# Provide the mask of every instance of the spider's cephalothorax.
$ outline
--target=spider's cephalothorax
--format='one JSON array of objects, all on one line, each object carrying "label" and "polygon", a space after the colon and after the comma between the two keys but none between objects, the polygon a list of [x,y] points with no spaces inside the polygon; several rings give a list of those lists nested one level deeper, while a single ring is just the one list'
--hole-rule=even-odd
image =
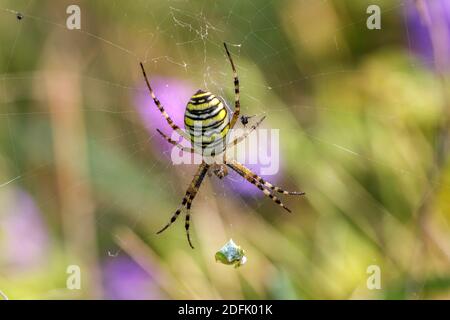
[{"label": "spider's cephalothorax", "polygon": [[226,139],[230,126],[230,122],[227,109],[222,102],[214,95],[199,89],[190,99],[186,107],[184,118],[185,127],[190,137],[190,141],[194,147],[201,148],[207,154],[217,154],[223,152],[226,146]]},{"label": "spider's cephalothorax", "polygon": [[[186,107],[184,122],[187,132],[183,131],[179,126],[175,124],[153,92],[147,77],[143,64],[140,64],[148,89],[155,104],[171,128],[186,140],[191,141],[193,148],[185,147],[162,132],[158,128],[157,130],[166,141],[186,152],[202,154],[203,160],[186,192],[181,204],[165,227],[157,233],[163,232],[177,219],[183,208],[186,208],[185,227],[189,244],[193,248],[189,233],[191,205],[206,175],[212,173],[221,179],[227,175],[229,167],[236,172],[246,180],[254,185],[273,201],[286,210],[291,212],[274,193],[289,195],[304,195],[304,192],[294,192],[286,191],[268,182],[237,161],[226,159],[226,149],[236,145],[247,137],[252,131],[256,129],[265,118],[264,116],[259,120],[243,135],[228,143],[227,138],[239,118],[240,110],[240,100],[239,81],[234,63],[225,43],[225,50],[233,71],[234,82],[235,108],[230,120],[228,112],[222,101],[209,92],[197,91],[191,98]],[[223,152],[223,163],[208,163],[204,154],[216,155]],[[244,117],[244,127],[248,122],[248,117]]]},{"label": "spider's cephalothorax", "polygon": [[218,164],[216,163],[212,165],[210,171],[216,175],[219,179],[222,179],[228,175],[228,171],[227,166],[223,164]]}]

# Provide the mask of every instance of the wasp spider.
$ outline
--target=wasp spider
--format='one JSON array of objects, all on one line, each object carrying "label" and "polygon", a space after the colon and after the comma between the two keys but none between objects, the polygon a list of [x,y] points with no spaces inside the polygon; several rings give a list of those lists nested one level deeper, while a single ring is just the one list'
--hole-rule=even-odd
[{"label": "wasp spider", "polygon": [[185,139],[191,142],[192,147],[186,147],[175,141],[158,129],[158,133],[171,144],[186,152],[197,153],[203,155],[223,155],[222,163],[214,162],[207,162],[204,158],[185,194],[180,206],[173,215],[168,223],[158,233],[162,232],[175,222],[184,207],[186,208],[185,225],[187,239],[191,248],[194,248],[191,241],[189,232],[190,220],[190,211],[192,203],[206,175],[214,174],[221,179],[227,175],[229,167],[258,188],[268,197],[284,209],[290,211],[274,193],[279,193],[287,195],[304,195],[304,192],[294,192],[286,191],[269,183],[242,164],[234,160],[227,160],[225,156],[227,148],[234,146],[245,139],[250,133],[258,127],[265,117],[259,120],[243,135],[227,144],[227,138],[239,118],[240,110],[240,103],[239,80],[235,66],[226,44],[224,43],[225,50],[232,68],[234,80],[235,106],[234,111],[230,117],[227,109],[222,101],[210,92],[199,90],[193,95],[187,105],[184,117],[185,131],[175,124],[159,101],[151,87],[142,62],[140,64],[147,87],[155,104],[171,128]]}]

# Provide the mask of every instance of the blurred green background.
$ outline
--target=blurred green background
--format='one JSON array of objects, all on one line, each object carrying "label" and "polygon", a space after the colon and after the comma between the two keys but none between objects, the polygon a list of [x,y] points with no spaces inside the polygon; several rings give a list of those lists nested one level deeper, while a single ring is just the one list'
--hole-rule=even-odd
[{"label": "blurred green background", "polygon": [[[287,0],[213,1],[66,1],[0,0],[0,291],[10,299],[348,299],[419,299],[450,298],[450,169],[446,157],[448,109],[446,52],[450,31],[450,8],[444,3],[445,9],[427,8],[422,1]],[[172,166],[169,149],[155,133],[149,114],[161,117],[148,99],[144,115],[139,97],[148,97],[138,63],[143,60],[157,91],[166,90],[176,98],[180,90],[205,88],[233,102],[232,74],[221,43],[228,42],[240,75],[242,112],[249,115],[266,113],[265,128],[280,128],[281,170],[272,180],[285,188],[306,191],[306,198],[283,198],[293,212],[289,215],[258,193],[240,192],[243,180],[218,181],[215,177],[207,178],[192,206],[192,235],[196,250],[188,248],[181,219],[162,235],[156,235],[179,205],[195,171],[195,166]],[[214,262],[214,253],[231,238],[246,250],[248,263],[239,269]],[[81,7],[81,30],[66,29],[66,7],[72,3]],[[381,30],[368,30],[366,8],[374,3],[381,7]],[[66,289],[67,269],[72,264],[81,269],[81,290]],[[367,289],[368,266],[379,265],[381,272],[381,290]],[[183,106],[165,106],[169,113],[183,114]],[[16,11],[24,16],[17,20]]]}]

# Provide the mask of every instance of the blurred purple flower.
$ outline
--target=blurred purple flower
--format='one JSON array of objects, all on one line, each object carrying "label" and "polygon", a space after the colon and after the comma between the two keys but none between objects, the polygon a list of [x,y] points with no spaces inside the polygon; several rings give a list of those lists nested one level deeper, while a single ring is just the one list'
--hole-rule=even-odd
[{"label": "blurred purple flower", "polygon": [[[155,94],[162,104],[169,115],[179,127],[184,128],[184,114],[187,103],[196,90],[188,83],[184,81],[172,78],[152,77],[150,81]],[[159,129],[164,133],[171,137],[172,130],[155,105],[146,87],[136,95],[136,107],[145,126],[149,133],[154,136],[152,141],[152,145],[163,151],[169,150],[173,147],[165,141],[155,130]]]},{"label": "blurred purple flower", "polygon": [[[421,58],[422,62],[429,67],[434,67],[438,55],[443,68],[450,68],[450,1],[446,0],[442,0],[424,1],[416,3],[415,1],[410,0],[405,7],[405,13],[409,37],[409,41],[410,49]],[[438,52],[434,52],[430,31],[426,21],[430,22],[436,37],[436,48]],[[421,9],[418,9],[418,4]]]},{"label": "blurred purple flower", "polygon": [[[184,114],[186,106],[190,98],[197,90],[190,83],[172,78],[156,77],[151,77],[150,81],[155,94],[176,124],[184,129]],[[136,96],[135,101],[136,107],[144,125],[150,134],[154,136],[152,143],[159,151],[167,151],[174,148],[156,133],[157,128],[171,137],[172,130],[155,105],[146,87],[143,87]],[[229,176],[224,179],[226,189],[231,189],[234,193],[238,193],[244,196],[263,197],[262,192],[256,187],[242,178],[237,174],[229,169]],[[258,164],[249,164],[245,161],[244,164],[256,173],[260,175],[262,165]],[[263,178],[267,178],[268,181],[275,183],[277,175],[266,176],[262,175]],[[219,188],[219,192],[226,192],[226,190],[220,190],[223,184],[217,184]],[[266,144],[270,154],[271,149],[270,144]]]},{"label": "blurred purple flower", "polygon": [[[255,173],[260,176],[265,180],[276,185],[282,172],[280,163],[280,151],[277,146],[271,144],[270,129],[266,140],[262,135],[258,133],[258,143],[256,149],[254,147],[250,150],[247,143],[245,162],[244,159],[238,160]],[[229,173],[228,178],[224,179],[226,187],[232,190],[233,192],[238,193],[242,196],[247,197],[260,198],[265,195],[256,187],[231,169],[229,168]],[[272,174],[264,174],[264,168],[268,170],[268,165],[262,164],[261,157],[258,157],[258,154],[270,156],[271,162],[279,161],[273,165],[278,169]],[[250,161],[250,151],[254,159],[258,159],[258,161]],[[248,142],[244,141],[240,143],[245,144]],[[274,152],[279,153],[274,157]]]},{"label": "blurred purple flower", "polygon": [[17,189],[13,190],[12,195],[6,205],[3,212],[0,212],[0,234],[3,234],[2,241],[4,245],[2,245],[2,255],[7,265],[20,270],[38,267],[44,264],[47,259],[48,245],[48,240],[47,231],[38,208],[29,194],[22,190]]},{"label": "blurred purple flower", "polygon": [[150,275],[133,260],[126,256],[120,256],[115,258],[111,258],[105,263],[103,272],[105,293],[107,299],[122,300],[140,300],[161,299],[162,297],[158,291]]}]

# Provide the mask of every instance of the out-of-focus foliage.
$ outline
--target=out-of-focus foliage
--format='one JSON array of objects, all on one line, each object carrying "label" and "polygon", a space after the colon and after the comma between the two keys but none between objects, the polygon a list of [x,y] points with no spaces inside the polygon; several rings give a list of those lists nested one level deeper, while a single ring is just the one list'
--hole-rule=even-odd
[{"label": "out-of-focus foliage", "polygon": [[[449,112],[447,66],[435,64],[430,33],[413,1],[387,0],[381,1],[294,1],[153,1],[76,1],[81,9],[81,31],[66,29],[66,9],[73,1],[0,0],[0,291],[11,299],[48,298],[174,299],[181,298],[287,299],[352,298],[385,299],[450,298],[450,170],[445,156],[436,156],[448,137],[438,134]],[[159,237],[154,232],[164,225],[179,205],[196,166],[172,166],[170,146],[163,144],[155,129],[170,133],[148,96],[138,64],[142,60],[166,108],[181,125],[185,101],[200,87],[224,97],[232,105],[232,74],[221,43],[229,43],[241,79],[242,111],[247,115],[266,113],[265,128],[280,129],[281,165],[278,175],[267,178],[289,189],[306,191],[307,197],[283,198],[294,213],[288,214],[233,175],[220,182],[216,177],[207,178],[192,206],[192,235],[196,249],[190,250],[180,220]],[[214,255],[230,237],[245,250],[248,262],[237,270],[215,262]],[[446,6],[429,8],[428,13],[442,28],[434,40],[445,51],[450,40],[450,10]],[[374,3],[381,7],[382,30],[367,30],[367,8]],[[67,268],[71,265],[80,266],[82,283],[81,290],[66,289]],[[367,268],[374,264],[381,268],[381,290],[367,289]],[[15,11],[23,13],[23,19],[17,20]]]}]

